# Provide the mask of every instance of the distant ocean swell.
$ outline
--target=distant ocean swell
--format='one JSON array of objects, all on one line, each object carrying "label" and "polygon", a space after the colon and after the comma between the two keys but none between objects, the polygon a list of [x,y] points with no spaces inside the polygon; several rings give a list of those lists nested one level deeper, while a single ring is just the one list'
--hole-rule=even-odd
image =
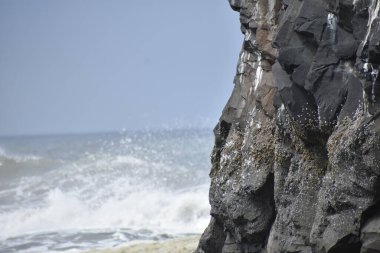
[{"label": "distant ocean swell", "polygon": [[[207,225],[209,218],[208,189],[208,161],[212,140],[211,134],[207,131],[161,132],[154,135],[146,133],[132,134],[120,134],[49,137],[26,139],[0,139],[0,175],[4,175],[0,181],[0,252],[75,252],[86,249],[108,247],[134,240],[154,240],[173,237],[182,234],[200,233]],[[74,146],[77,150],[69,149]],[[40,152],[30,152],[36,150]]]}]

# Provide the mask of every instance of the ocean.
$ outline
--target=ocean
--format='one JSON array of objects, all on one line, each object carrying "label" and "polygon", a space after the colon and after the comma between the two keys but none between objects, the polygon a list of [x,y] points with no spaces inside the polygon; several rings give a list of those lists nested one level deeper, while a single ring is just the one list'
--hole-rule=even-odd
[{"label": "ocean", "polygon": [[210,155],[213,143],[212,130],[178,130],[146,131],[112,133],[38,136],[0,137],[0,252],[79,252],[96,248],[106,248],[122,244],[145,240],[163,240],[191,234],[199,234],[205,229],[209,221],[208,189],[209,185]]}]

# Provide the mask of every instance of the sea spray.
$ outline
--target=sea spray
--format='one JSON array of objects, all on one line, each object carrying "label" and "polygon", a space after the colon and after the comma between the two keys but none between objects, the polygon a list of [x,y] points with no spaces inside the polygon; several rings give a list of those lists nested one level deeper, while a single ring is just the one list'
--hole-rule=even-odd
[{"label": "sea spray", "polygon": [[[3,164],[0,168],[1,173],[17,168],[21,173],[9,175],[0,188],[0,248],[0,252],[48,252],[78,250],[100,247],[105,247],[136,240],[156,240],[173,237],[183,234],[201,233],[209,221],[208,186],[209,156],[212,146],[212,130],[201,131],[168,131],[153,133],[134,133],[44,137],[39,137],[20,139],[0,139],[0,144],[3,153],[0,160]],[[14,159],[10,164],[9,160],[10,154],[20,157],[39,156],[37,160]]]}]

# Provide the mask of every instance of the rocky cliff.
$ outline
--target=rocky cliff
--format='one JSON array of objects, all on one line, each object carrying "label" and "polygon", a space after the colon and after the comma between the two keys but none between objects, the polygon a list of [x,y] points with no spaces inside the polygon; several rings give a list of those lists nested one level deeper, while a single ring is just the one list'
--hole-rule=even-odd
[{"label": "rocky cliff", "polygon": [[380,0],[230,0],[231,8],[240,13],[241,29],[245,36],[238,63],[233,92],[215,129],[215,146],[212,154],[211,185],[210,190],[211,220],[200,241],[197,252],[214,253],[266,252],[270,253],[291,252],[313,253],[380,252],[380,81],[378,75],[380,60]]}]

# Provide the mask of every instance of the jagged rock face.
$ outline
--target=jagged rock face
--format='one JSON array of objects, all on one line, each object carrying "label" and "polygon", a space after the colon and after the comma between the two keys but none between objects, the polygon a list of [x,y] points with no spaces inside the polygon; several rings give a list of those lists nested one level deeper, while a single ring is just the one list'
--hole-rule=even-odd
[{"label": "jagged rock face", "polygon": [[380,252],[380,87],[378,75],[380,60],[380,0],[229,0],[231,7],[240,13],[241,29],[245,36],[238,64],[234,90],[215,129],[215,146],[212,154],[211,185],[210,189],[211,221],[200,241],[197,252],[214,253],[266,252],[271,253],[289,252],[320,253],[360,252],[365,253]]}]

